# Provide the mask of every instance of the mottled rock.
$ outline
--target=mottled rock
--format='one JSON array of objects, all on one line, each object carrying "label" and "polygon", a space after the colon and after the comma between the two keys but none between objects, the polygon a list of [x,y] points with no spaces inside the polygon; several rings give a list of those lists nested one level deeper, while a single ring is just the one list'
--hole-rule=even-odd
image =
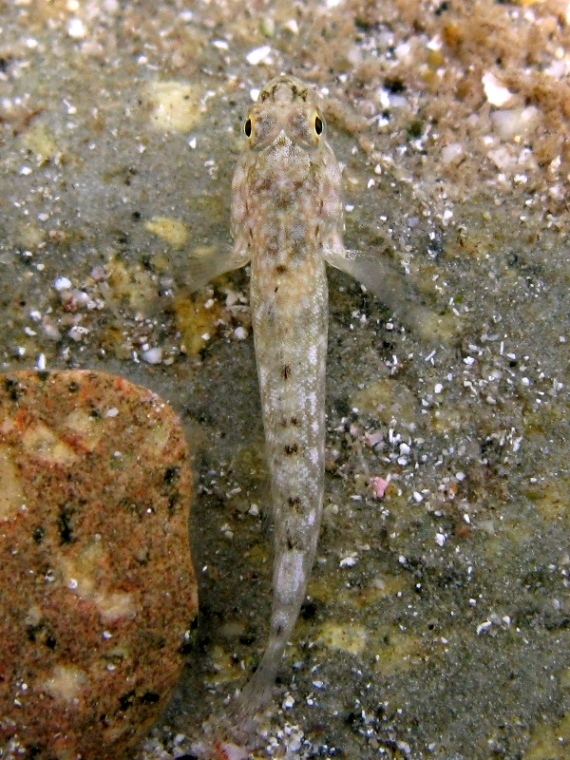
[{"label": "mottled rock", "polygon": [[184,646],[197,607],[196,584],[189,553],[188,526],[191,480],[187,449],[180,423],[171,408],[155,394],[118,377],[90,371],[24,372],[0,376],[0,754],[5,758],[40,757],[44,760],[118,760],[143,736],[167,702],[182,667]]}]

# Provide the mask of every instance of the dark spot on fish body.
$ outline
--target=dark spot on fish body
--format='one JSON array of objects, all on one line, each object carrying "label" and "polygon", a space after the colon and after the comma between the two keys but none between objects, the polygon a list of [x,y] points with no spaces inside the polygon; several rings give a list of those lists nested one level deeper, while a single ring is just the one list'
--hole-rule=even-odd
[{"label": "dark spot on fish body", "polygon": [[274,202],[275,207],[279,209],[289,209],[291,206],[293,201],[292,197],[288,194],[281,194],[277,196]]},{"label": "dark spot on fish body", "polygon": [[283,380],[287,380],[290,378],[291,374],[291,369],[290,365],[284,365],[282,370],[282,374]]},{"label": "dark spot on fish body", "polygon": [[301,500],[299,497],[293,496],[289,496],[287,502],[288,506],[294,510],[300,516],[303,512]]},{"label": "dark spot on fish body", "polygon": [[278,274],[282,274],[287,271],[287,266],[282,264],[278,264],[277,266],[276,264],[275,270]]},{"label": "dark spot on fish body", "polygon": [[273,189],[274,183],[269,177],[263,176],[261,180],[256,182],[252,189],[257,193],[262,193],[268,195]]},{"label": "dark spot on fish body", "polygon": [[283,417],[281,420],[281,424],[280,422],[282,428],[286,428],[290,426],[297,427],[300,425],[299,421],[297,417],[294,416],[290,418]]},{"label": "dark spot on fish body", "polygon": [[298,453],[299,449],[298,445],[299,444],[295,443],[293,444],[284,446],[284,451],[286,455],[292,455]]},{"label": "dark spot on fish body", "polygon": [[304,541],[303,536],[293,533],[288,530],[286,535],[284,544],[287,551],[291,552],[295,551],[300,552],[304,551],[307,548]]}]

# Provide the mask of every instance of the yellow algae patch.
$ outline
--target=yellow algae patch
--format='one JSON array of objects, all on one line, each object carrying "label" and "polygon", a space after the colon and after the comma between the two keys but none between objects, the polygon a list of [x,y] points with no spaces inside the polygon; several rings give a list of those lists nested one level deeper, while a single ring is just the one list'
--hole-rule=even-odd
[{"label": "yellow algae patch", "polygon": [[45,462],[57,464],[69,465],[75,462],[78,458],[72,448],[58,437],[46,426],[42,423],[38,422],[27,429],[22,439],[24,450]]},{"label": "yellow algae patch", "polygon": [[84,411],[78,409],[70,413],[65,419],[63,424],[69,429],[79,436],[82,446],[89,451],[93,451],[96,447],[103,433],[103,427],[96,418]]},{"label": "yellow algae patch", "polygon": [[328,603],[334,598],[336,603],[352,610],[369,609],[385,598],[395,595],[405,589],[407,584],[404,578],[386,574],[372,578],[370,583],[361,588],[339,588],[335,576],[328,576],[314,577],[309,580],[308,595],[317,600]]},{"label": "yellow algae patch", "polygon": [[570,478],[560,477],[550,479],[546,482],[528,489],[527,495],[533,502],[537,510],[544,519],[550,522],[570,519],[570,499],[569,494]]},{"label": "yellow algae patch", "polygon": [[145,228],[150,232],[165,241],[173,250],[181,250],[186,246],[189,235],[189,230],[187,226],[179,220],[168,217],[156,216],[145,223]]},{"label": "yellow algae patch", "polygon": [[182,343],[188,356],[197,356],[215,332],[217,324],[222,315],[222,309],[220,303],[211,299],[203,293],[194,295],[178,294],[174,300],[174,308],[177,326],[182,335]]},{"label": "yellow algae patch", "polygon": [[446,403],[439,407],[433,409],[431,417],[431,421],[434,431],[441,434],[452,433],[460,429],[463,422],[464,413],[461,407],[460,403],[445,399]]},{"label": "yellow algae patch", "polygon": [[231,462],[231,470],[235,475],[236,481],[243,484],[242,492],[232,494],[232,507],[242,513],[248,512],[254,504],[258,505],[266,503],[268,498],[269,476],[266,463],[264,447],[262,441],[250,445],[240,446]]},{"label": "yellow algae patch", "polygon": [[28,223],[21,225],[16,232],[16,237],[17,243],[25,249],[33,250],[39,246],[44,240],[46,236],[45,231],[31,222]]},{"label": "yellow algae patch", "polygon": [[208,653],[209,658],[213,665],[212,674],[206,677],[206,681],[211,684],[221,684],[243,678],[243,669],[239,667],[232,652],[226,651],[221,645],[216,645],[209,648]]},{"label": "yellow algae patch", "polygon": [[108,280],[112,296],[127,301],[132,309],[144,309],[155,302],[157,289],[151,274],[140,265],[128,266],[116,256],[107,264]]},{"label": "yellow algae patch", "polygon": [[[356,593],[352,593],[353,604],[358,607],[365,609],[370,608],[370,606],[389,596],[394,596],[399,592],[404,590],[407,585],[405,578],[397,575],[382,575],[373,579],[372,582],[362,588]],[[345,589],[341,592],[341,596],[348,595],[349,591]]]},{"label": "yellow algae patch", "polygon": [[0,481],[2,485],[0,492],[0,519],[4,520],[9,519],[18,512],[19,508],[25,503],[25,497],[21,482],[16,468],[12,460],[10,452],[11,450],[9,446],[0,445]]},{"label": "yellow algae patch", "polygon": [[200,110],[200,89],[196,86],[175,81],[149,83],[144,91],[143,96],[148,105],[150,113],[150,123],[154,128],[164,131],[177,131],[184,132],[189,131],[193,128],[204,118]]},{"label": "yellow algae patch", "polygon": [[461,325],[460,317],[456,316],[453,312],[448,312],[444,314],[440,314],[433,310],[429,309],[421,309],[421,315],[418,316],[413,325],[415,331],[426,341],[436,340],[449,345],[459,332]]},{"label": "yellow algae patch", "polygon": [[416,421],[417,415],[417,401],[413,394],[405,385],[391,378],[387,378],[378,381],[355,393],[351,400],[351,405],[368,414],[375,415],[386,424],[390,424],[392,419],[397,419],[400,424],[410,425]]},{"label": "yellow algae patch", "polygon": [[383,598],[394,596],[405,589],[406,585],[405,579],[397,576],[389,576],[376,577],[371,583],[359,589],[341,589],[337,595],[337,599],[339,603],[356,608],[365,609],[369,609]]},{"label": "yellow algae patch", "polygon": [[375,669],[383,675],[387,677],[399,672],[405,671],[416,665],[425,658],[421,637],[403,633],[396,629],[377,630],[377,637],[368,649],[377,656]]},{"label": "yellow algae patch", "polygon": [[330,648],[341,650],[356,655],[362,653],[366,646],[368,636],[367,629],[363,626],[351,623],[340,623],[328,622],[323,625],[317,637],[317,641]]},{"label": "yellow algae patch", "polygon": [[248,562],[253,567],[259,568],[267,564],[270,558],[269,548],[262,541],[258,544],[254,545],[249,549],[247,551],[245,555]]},{"label": "yellow algae patch", "polygon": [[570,667],[565,667],[561,672],[558,679],[561,687],[566,689],[570,688]]},{"label": "yellow algae patch", "polygon": [[56,157],[60,152],[53,132],[43,123],[37,122],[23,133],[22,138],[22,142],[25,148],[34,153],[39,165],[45,164]]},{"label": "yellow algae patch", "polygon": [[54,667],[51,676],[42,682],[38,683],[39,688],[51,695],[54,699],[66,702],[71,703],[77,700],[87,682],[87,674],[79,668],[67,665]]},{"label": "yellow algae patch", "polygon": [[553,726],[545,722],[537,724],[534,728],[531,735],[530,746],[523,756],[523,760],[567,760],[569,755],[568,750],[570,742],[570,713],[566,713],[558,724]]}]

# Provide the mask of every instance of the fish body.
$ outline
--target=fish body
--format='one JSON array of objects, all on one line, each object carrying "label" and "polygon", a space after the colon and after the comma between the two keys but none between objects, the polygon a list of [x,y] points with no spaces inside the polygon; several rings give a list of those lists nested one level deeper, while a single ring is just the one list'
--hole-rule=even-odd
[{"label": "fish body", "polygon": [[286,643],[293,631],[305,594],[318,540],[323,500],[325,441],[325,375],[328,316],[328,293],[325,261],[361,280],[375,292],[383,290],[381,271],[373,260],[359,261],[345,250],[342,238],[344,228],[341,169],[326,139],[326,125],[315,91],[295,77],[280,75],[265,86],[243,122],[247,143],[238,161],[232,184],[232,232],[235,243],[230,255],[211,263],[209,272],[197,264],[194,273],[195,288],[208,279],[251,262],[251,312],[267,454],[270,473],[274,536],[273,597],[269,640],[260,665],[243,690],[233,712],[237,718],[253,716],[269,698]]},{"label": "fish body", "polygon": [[325,384],[328,320],[328,294],[324,250],[338,244],[342,233],[341,173],[333,153],[324,138],[325,122],[311,90],[299,80],[283,76],[267,84],[244,123],[249,144],[239,160],[233,183],[232,226],[237,256],[247,251],[251,261],[251,312],[267,454],[271,483],[272,512],[274,531],[273,598],[269,642],[262,661],[241,697],[240,704],[246,712],[254,712],[265,701],[274,682],[284,648],[292,632],[302,604],[317,545],[323,500],[325,443]]}]

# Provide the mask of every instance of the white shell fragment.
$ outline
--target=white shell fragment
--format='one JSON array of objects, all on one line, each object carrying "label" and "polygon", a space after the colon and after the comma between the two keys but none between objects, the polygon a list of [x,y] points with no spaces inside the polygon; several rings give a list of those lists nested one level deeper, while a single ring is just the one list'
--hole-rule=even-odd
[{"label": "white shell fragment", "polygon": [[246,61],[251,65],[257,65],[269,62],[271,54],[271,48],[269,45],[265,45],[258,48],[251,50],[246,56]]},{"label": "white shell fragment", "polygon": [[70,279],[64,276],[62,276],[57,278],[54,282],[54,287],[57,291],[61,291],[70,289],[72,284]]},{"label": "white shell fragment", "polygon": [[141,355],[144,361],[149,364],[161,364],[162,360],[163,353],[161,347],[155,347],[143,352]]},{"label": "white shell fragment", "polygon": [[482,76],[482,81],[486,97],[491,106],[501,107],[507,104],[513,95],[509,89],[491,72],[487,72]]},{"label": "white shell fragment", "polygon": [[441,158],[443,163],[447,165],[453,162],[463,155],[464,150],[461,143],[451,143],[442,148]]},{"label": "white shell fragment", "polygon": [[84,23],[81,19],[77,18],[72,18],[69,22],[67,28],[67,32],[69,36],[73,39],[80,40],[85,39],[87,35],[87,29]]},{"label": "white shell fragment", "polygon": [[534,106],[527,106],[529,107],[504,110],[498,110],[490,114],[490,118],[493,125],[494,130],[502,140],[508,140],[517,137],[524,137],[530,133],[538,124],[540,115],[539,109]]}]

